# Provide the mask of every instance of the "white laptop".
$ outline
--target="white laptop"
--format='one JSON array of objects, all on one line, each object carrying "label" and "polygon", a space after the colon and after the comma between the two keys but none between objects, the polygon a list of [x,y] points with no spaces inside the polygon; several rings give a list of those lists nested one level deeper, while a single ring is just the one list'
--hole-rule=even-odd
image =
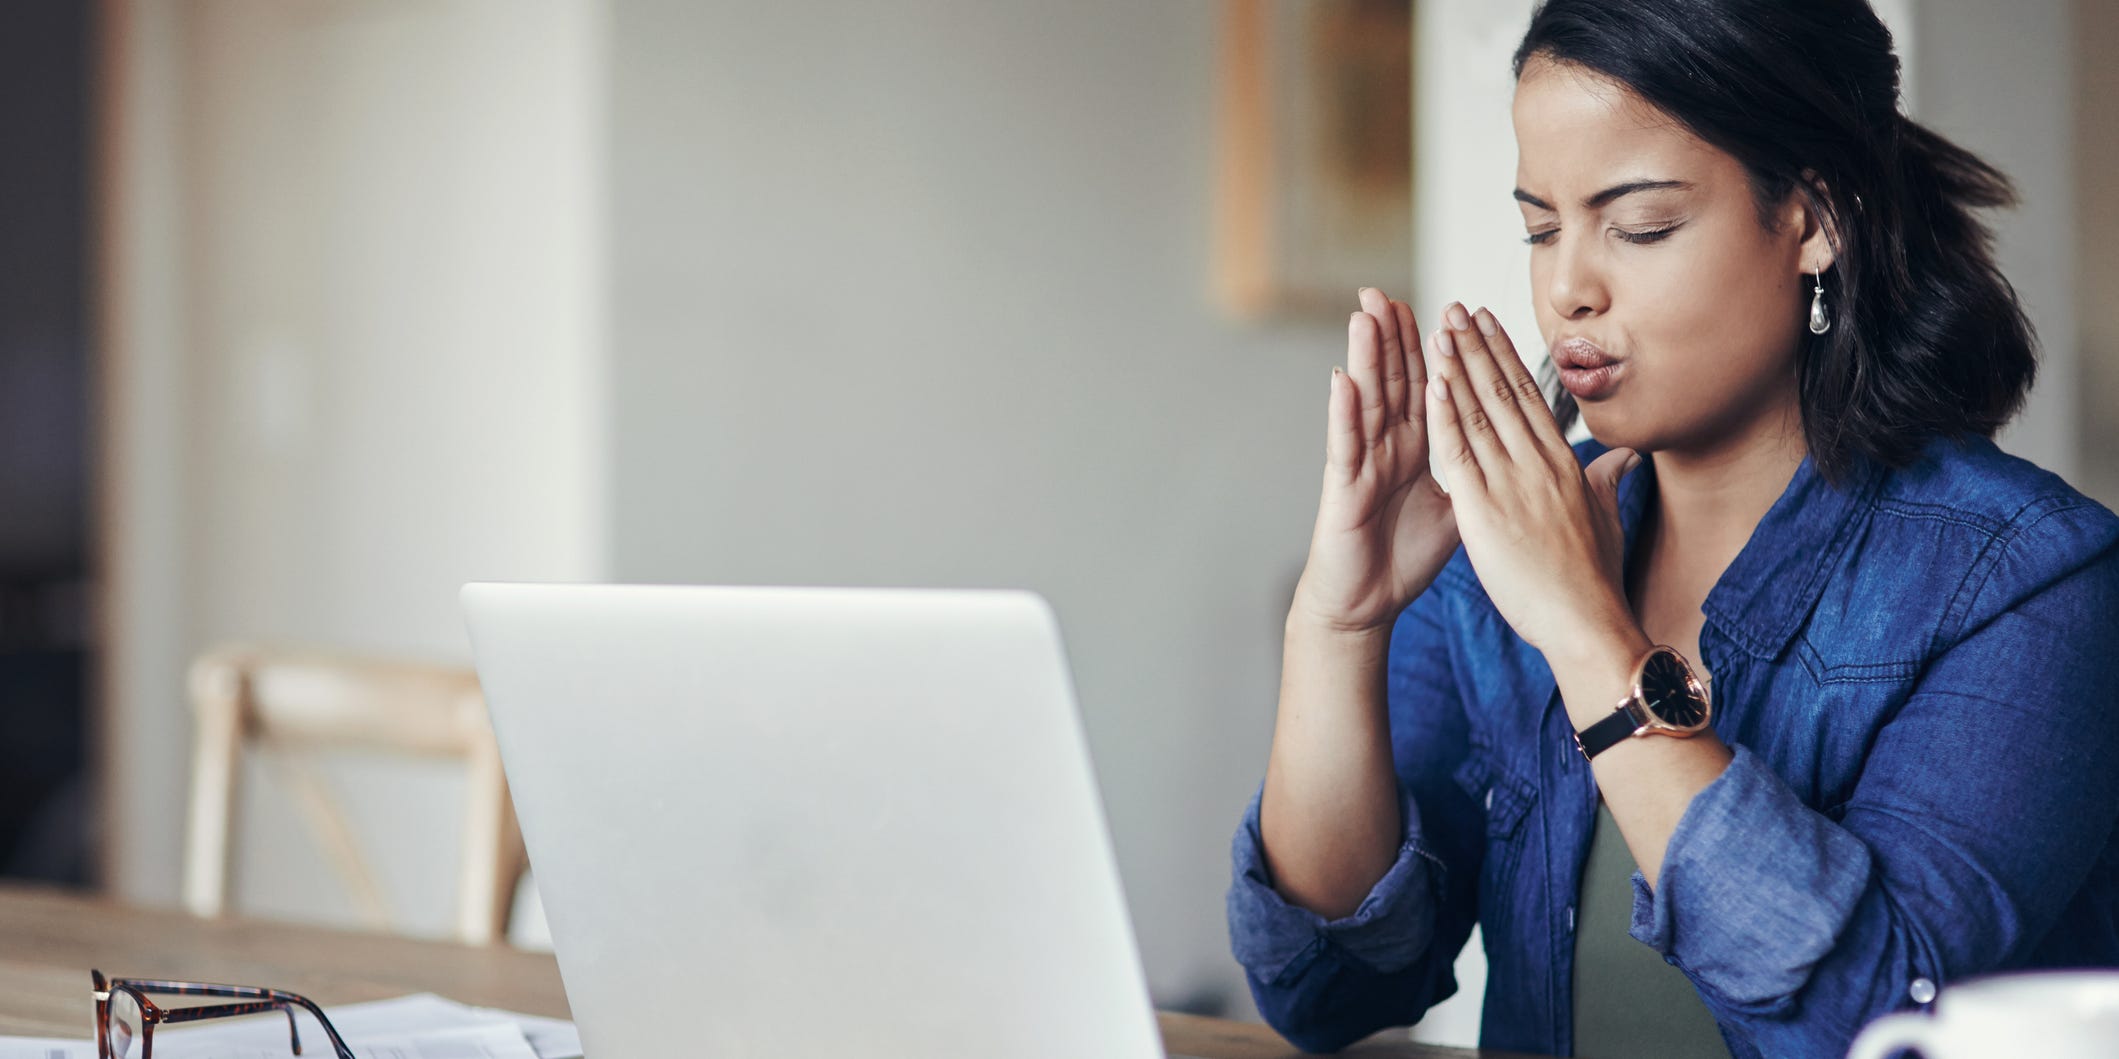
[{"label": "white laptop", "polygon": [[573,1013],[590,1057],[857,1056],[1160,1057],[1162,1053],[1054,617],[1044,599],[1025,592],[470,584],[462,595],[476,658]]}]

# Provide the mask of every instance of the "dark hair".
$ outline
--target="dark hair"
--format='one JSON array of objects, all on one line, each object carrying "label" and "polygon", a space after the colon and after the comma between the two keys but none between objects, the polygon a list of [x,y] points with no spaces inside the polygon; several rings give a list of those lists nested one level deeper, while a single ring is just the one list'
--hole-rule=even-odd
[{"label": "dark hair", "polygon": [[[1904,467],[1933,436],[1991,435],[2020,409],[2035,373],[2034,333],[2010,285],[1993,262],[1991,231],[1972,210],[2015,204],[2015,190],[2003,173],[1899,112],[1899,65],[1889,32],[1865,0],[1547,0],[1537,8],[1512,63],[1517,78],[1534,55],[1585,68],[1620,83],[1747,168],[1763,225],[1791,190],[1801,190],[1828,228],[1836,258],[1822,278],[1832,326],[1824,336],[1805,332],[1797,363],[1803,427],[1812,457],[1829,480],[1840,481],[1861,458]],[[1569,400],[1560,402],[1564,421],[1576,412]]]}]

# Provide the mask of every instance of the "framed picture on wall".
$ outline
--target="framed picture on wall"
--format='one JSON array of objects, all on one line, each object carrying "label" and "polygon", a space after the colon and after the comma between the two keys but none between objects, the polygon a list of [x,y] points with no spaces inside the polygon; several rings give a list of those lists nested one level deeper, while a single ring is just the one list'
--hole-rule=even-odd
[{"label": "framed picture on wall", "polygon": [[1329,3],[1276,3],[1269,0],[1223,0],[1217,68],[1212,290],[1215,303],[1238,318],[1333,317],[1349,311],[1355,289],[1363,284],[1407,291],[1413,270],[1413,5],[1411,0],[1335,0]]}]

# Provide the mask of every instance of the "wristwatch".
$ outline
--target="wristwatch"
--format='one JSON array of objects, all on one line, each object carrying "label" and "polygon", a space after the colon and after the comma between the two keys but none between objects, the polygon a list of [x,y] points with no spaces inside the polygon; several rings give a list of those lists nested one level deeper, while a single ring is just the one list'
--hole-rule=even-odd
[{"label": "wristwatch", "polygon": [[1659,644],[1646,653],[1634,668],[1630,692],[1618,705],[1612,715],[1575,733],[1576,744],[1586,758],[1592,758],[1629,737],[1652,735],[1689,737],[1707,729],[1712,712],[1708,692],[1679,651]]}]

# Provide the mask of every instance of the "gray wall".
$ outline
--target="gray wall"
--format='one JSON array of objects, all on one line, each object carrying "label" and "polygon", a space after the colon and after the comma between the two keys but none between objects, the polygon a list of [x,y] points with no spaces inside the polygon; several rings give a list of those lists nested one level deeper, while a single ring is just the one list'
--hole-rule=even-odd
[{"label": "gray wall", "polygon": [[1228,836],[1263,766],[1278,669],[1279,625],[1314,513],[1328,366],[1344,352],[1340,323],[1260,333],[1227,324],[1206,303],[1214,5],[1133,3],[701,5],[670,0],[619,0],[613,23],[613,562],[622,579],[1030,587],[1052,598],[1065,631],[1152,987],[1163,1004],[1238,986],[1221,919]]},{"label": "gray wall", "polygon": [[2074,211],[2076,301],[2084,377],[2076,410],[2082,430],[2083,486],[2108,506],[2119,507],[2119,108],[2119,65],[2111,60],[2119,51],[2119,5],[2107,0],[2077,0],[2073,5],[2075,89],[2069,97],[2073,110],[2075,178],[2078,191]]},{"label": "gray wall", "polygon": [[[2073,18],[2068,0],[1993,3],[1989,0],[1913,0],[1914,44],[1921,59],[1913,77],[1918,96],[1914,116],[2010,175],[2023,199],[2021,207],[1994,215],[1998,259],[2004,275],[2013,283],[2038,333],[2042,351],[2038,382],[2022,415],[1999,435],[2002,446],[2072,480],[2081,479],[2079,401],[2083,362],[2076,321],[2075,105],[2086,98],[2074,80]],[[2106,95],[2102,107],[2119,102]]]}]

